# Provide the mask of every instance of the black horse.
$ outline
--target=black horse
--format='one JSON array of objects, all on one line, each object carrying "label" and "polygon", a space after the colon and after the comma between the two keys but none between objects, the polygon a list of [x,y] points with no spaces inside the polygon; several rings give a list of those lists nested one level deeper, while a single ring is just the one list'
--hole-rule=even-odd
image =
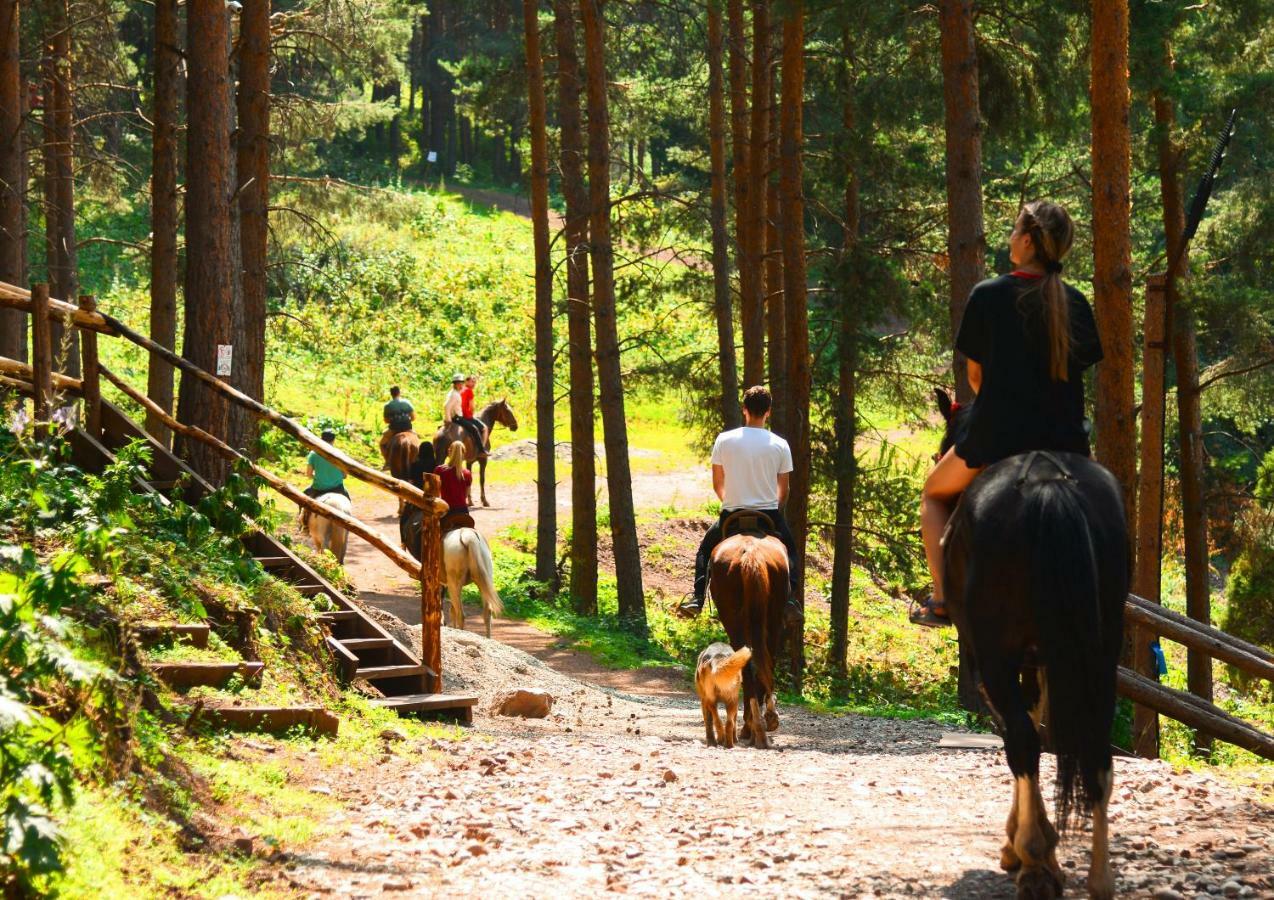
[{"label": "black horse", "polygon": [[[1090,897],[1111,898],[1115,888],[1109,863],[1107,809],[1112,783],[1111,731],[1116,701],[1116,672],[1122,643],[1123,609],[1129,586],[1128,533],[1120,485],[1109,471],[1085,456],[1033,451],[989,465],[967,490],[955,510],[943,540],[945,603],[962,639],[971,645],[979,684],[1003,730],[1007,760],[1014,779],[1014,792],[1000,864],[1007,871],[1017,871],[1018,898],[1049,898],[1061,895],[1062,877],[1055,853],[1059,832],[1048,820],[1039,786],[1040,724],[1042,716],[1058,760],[1055,815],[1062,830],[1076,814],[1092,816],[1093,846],[1087,885]],[[960,427],[961,413],[940,390],[938,404],[947,422],[943,453]]]}]

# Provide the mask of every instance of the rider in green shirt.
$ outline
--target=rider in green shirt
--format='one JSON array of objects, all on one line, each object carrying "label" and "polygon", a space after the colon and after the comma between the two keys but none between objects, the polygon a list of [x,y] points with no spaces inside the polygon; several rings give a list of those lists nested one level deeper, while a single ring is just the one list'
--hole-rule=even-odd
[{"label": "rider in green shirt", "polygon": [[406,399],[400,396],[400,390],[399,386],[392,386],[390,390],[391,399],[383,406],[383,419],[387,428],[380,438],[379,447],[386,465],[389,465],[388,454],[388,444],[394,434],[412,430],[415,416],[413,405]]},{"label": "rider in green shirt", "polygon": [[[311,477],[313,483],[303,492],[309,496],[316,497],[329,493],[338,493],[350,497],[344,485],[344,472],[335,465],[315,451],[311,451],[307,457],[307,475]],[[331,431],[324,431],[321,436],[322,441],[334,446],[335,434]]]}]

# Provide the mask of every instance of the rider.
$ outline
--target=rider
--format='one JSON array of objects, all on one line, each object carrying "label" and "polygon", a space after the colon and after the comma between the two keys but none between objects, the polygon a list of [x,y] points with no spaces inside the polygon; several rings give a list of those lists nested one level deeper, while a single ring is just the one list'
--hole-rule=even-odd
[{"label": "rider", "polygon": [[[306,473],[311,479],[311,485],[303,491],[308,496],[315,498],[328,493],[340,493],[348,498],[349,494],[344,485],[344,472],[316,451],[308,453]],[[336,435],[332,430],[324,430],[321,435],[321,441],[334,446]]]},{"label": "rider", "polygon": [[454,441],[449,447],[446,464],[437,466],[432,472],[440,478],[440,496],[448,505],[448,515],[463,514],[468,512],[467,497],[473,474],[465,467],[465,448],[462,441]]},{"label": "rider", "polygon": [[922,534],[934,588],[932,596],[911,614],[913,623],[934,627],[950,625],[944,600],[942,537],[957,501],[984,467],[1007,457],[1035,450],[1069,452],[1089,456],[1082,372],[1102,360],[1102,350],[1092,311],[1082,293],[1062,281],[1063,260],[1071,248],[1075,228],[1065,208],[1044,200],[1024,205],[1008,239],[1014,272],[976,284],[969,296],[955,345],[968,359],[968,377],[976,399],[961,419],[953,447],[944,454],[926,479],[921,508]]},{"label": "rider", "polygon": [[478,376],[470,374],[467,378],[461,390],[462,410],[462,417],[477,423],[482,428],[483,438],[482,446],[484,450],[489,450],[489,430],[486,424],[479,419],[475,418],[474,409],[474,391]]},{"label": "rider", "polygon": [[[744,426],[720,434],[716,440],[711,457],[714,489],[722,503],[719,519],[706,533],[696,556],[693,597],[686,600],[679,608],[680,614],[692,617],[700,612],[705,602],[711,553],[722,539],[721,526],[729,514],[742,509],[758,510],[769,519],[787,551],[789,562],[796,560],[795,543],[782,512],[782,506],[788,494],[790,473],[793,469],[791,451],[786,441],[765,428],[771,410],[772,400],[770,392],[762,386],[753,386],[745,392],[743,400]],[[790,588],[795,589],[798,574],[795,565],[789,564]],[[793,594],[789,593],[789,604],[793,603]]]},{"label": "rider", "polygon": [[462,374],[455,374],[452,380],[452,388],[446,399],[444,409],[444,423],[455,422],[475,441],[475,455],[480,457],[485,455],[485,445],[482,422],[465,415],[462,388],[466,380]]},{"label": "rider", "polygon": [[391,399],[383,406],[383,419],[387,428],[380,438],[379,445],[382,456],[388,466],[388,444],[394,434],[413,430],[412,426],[415,416],[414,409],[410,401],[400,396],[401,392],[399,386],[391,386],[390,391]]}]

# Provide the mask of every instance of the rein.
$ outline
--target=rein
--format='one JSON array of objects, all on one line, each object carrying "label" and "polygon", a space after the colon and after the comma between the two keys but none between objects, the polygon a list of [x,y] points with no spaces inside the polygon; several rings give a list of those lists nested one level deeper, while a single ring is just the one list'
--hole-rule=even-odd
[{"label": "rein", "polygon": [[1032,470],[1036,462],[1042,457],[1053,465],[1057,471],[1055,475],[1029,480],[1033,484],[1057,481],[1066,481],[1073,482],[1077,480],[1065,463],[1050,451],[1032,451],[1023,458],[1016,486],[1020,492],[1027,483]]}]

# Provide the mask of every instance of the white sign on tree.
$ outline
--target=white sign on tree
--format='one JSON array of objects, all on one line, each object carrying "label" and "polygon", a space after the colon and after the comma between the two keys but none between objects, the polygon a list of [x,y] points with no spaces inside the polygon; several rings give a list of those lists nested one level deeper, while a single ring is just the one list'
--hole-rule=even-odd
[{"label": "white sign on tree", "polygon": [[220,377],[230,376],[232,373],[232,345],[217,345],[216,370],[216,375]]}]

